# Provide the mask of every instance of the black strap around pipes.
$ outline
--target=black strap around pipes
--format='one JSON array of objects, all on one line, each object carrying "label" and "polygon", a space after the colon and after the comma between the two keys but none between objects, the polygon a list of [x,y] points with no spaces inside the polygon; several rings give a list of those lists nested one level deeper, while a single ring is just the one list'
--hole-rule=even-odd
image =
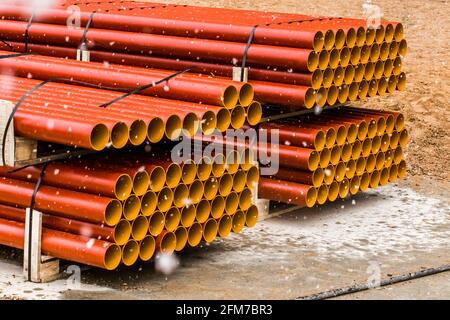
[{"label": "black strap around pipes", "polygon": [[105,108],[117,102],[134,94],[137,94],[145,90],[158,85],[180,75],[190,71],[194,68],[192,67],[185,69],[168,76],[162,79],[147,85],[141,86],[135,89],[134,90],[114,99],[111,101],[106,103],[99,106],[101,108]]},{"label": "black strap around pipes", "polygon": [[0,42],[1,42],[10,48],[10,49],[13,53],[15,50],[13,46],[7,42],[1,39],[0,38]]},{"label": "black strap around pipes", "polygon": [[2,140],[2,149],[1,151],[2,155],[3,167],[5,168],[7,167],[6,163],[5,146],[6,142],[7,134],[8,131],[15,114],[20,106],[26,98],[30,95],[36,90],[40,88],[51,81],[51,79],[43,82],[37,85],[25,93],[19,100],[14,107],[11,113],[8,118],[3,135]]},{"label": "black strap around pipes", "polygon": [[24,56],[27,56],[33,54],[30,52],[25,52],[21,53],[17,53],[6,55],[4,55],[0,56],[0,60],[4,59],[13,58]]},{"label": "black strap around pipes", "polygon": [[[11,124],[15,114],[21,105],[25,100],[28,97],[35,91],[39,89],[49,83],[54,82],[67,82],[85,85],[92,87],[101,88],[106,88],[99,86],[93,85],[90,83],[85,82],[71,79],[63,78],[52,78],[46,80],[35,86],[26,92],[19,100],[14,107],[7,121],[5,128],[2,139],[2,146],[1,153],[3,164],[3,168],[7,168],[6,164],[5,145],[7,137],[7,133]],[[134,94],[137,94],[145,90],[158,85],[171,79],[179,75],[183,74],[192,70],[192,67],[180,71],[166,77],[162,79],[152,83],[148,85],[141,86],[133,90],[106,103],[99,106],[101,108],[106,108],[111,105],[121,100]],[[114,90],[121,90],[119,89],[130,90],[127,88],[107,88]],[[70,157],[70,153],[68,153],[66,157]],[[15,169],[14,172],[21,169]],[[22,169],[26,167],[20,168]]]},{"label": "black strap around pipes", "polygon": [[[25,44],[24,52],[15,54],[7,55],[0,56],[0,59],[4,59],[18,57],[32,54],[28,52],[29,38],[29,30],[35,16],[35,12],[33,11],[28,21],[27,26],[24,32],[24,46]],[[14,52],[15,50],[13,46],[7,42],[1,39],[0,41],[6,45]]]},{"label": "black strap around pipes", "polygon": [[82,36],[80,49],[86,51],[87,49],[87,34],[92,23],[94,15],[97,13],[95,11],[91,13],[87,22]]},{"label": "black strap around pipes", "polygon": [[35,185],[31,199],[30,204],[29,218],[28,249],[28,280],[31,280],[31,265],[32,245],[31,247],[32,241],[32,234],[33,216],[33,212],[36,202],[36,197],[44,178],[47,167],[49,163],[47,163],[43,165],[43,166],[38,179]]},{"label": "black strap around pipes", "polygon": [[273,25],[279,25],[286,24],[299,23],[316,21],[320,21],[330,19],[343,19],[340,17],[336,18],[313,18],[309,19],[297,20],[282,22],[272,23],[262,24],[258,24],[252,27],[244,51],[241,68],[241,82],[244,82],[244,72],[246,67],[247,61],[248,52],[253,42],[256,31],[258,27],[267,27]]},{"label": "black strap around pipes", "polygon": [[25,52],[28,52],[29,36],[29,28],[30,28],[32,23],[35,16],[35,12],[33,11],[28,21],[28,23],[24,34],[25,40],[24,39],[25,47]]}]

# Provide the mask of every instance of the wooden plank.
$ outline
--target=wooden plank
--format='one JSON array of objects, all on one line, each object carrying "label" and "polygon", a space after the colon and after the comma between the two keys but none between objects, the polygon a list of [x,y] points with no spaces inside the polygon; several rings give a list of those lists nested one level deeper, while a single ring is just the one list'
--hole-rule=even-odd
[{"label": "wooden plank", "polygon": [[83,149],[78,150],[74,149],[68,149],[64,150],[61,150],[53,154],[49,155],[44,155],[40,154],[38,158],[34,159],[26,160],[16,161],[15,166],[19,168],[22,167],[41,164],[54,161],[67,159],[73,157],[77,157],[92,154],[99,153],[93,150]]},{"label": "wooden plank", "polygon": [[38,144],[37,140],[35,140],[23,137],[15,137],[15,163],[17,163],[17,161],[25,161],[32,160],[37,158],[37,152]]},{"label": "wooden plank", "polygon": [[[242,67],[233,67],[233,74],[232,78],[234,82],[235,81],[241,82]],[[242,82],[248,82],[248,68],[244,68],[244,81]]]},{"label": "wooden plank", "polygon": [[90,52],[86,50],[77,49],[77,60],[80,61],[86,62],[90,62]]},{"label": "wooden plank", "polygon": [[3,142],[3,135],[5,131],[8,119],[14,108],[14,104],[12,102],[4,100],[0,100],[0,151],[4,148],[5,154],[5,163],[3,163],[3,160],[0,154],[0,165],[2,166],[6,165],[7,166],[14,166],[15,158],[15,152],[14,129],[14,121],[12,121],[8,129],[5,144],[5,146],[2,146]]},{"label": "wooden plank", "polygon": [[[55,258],[47,256],[42,256],[41,251],[42,227],[42,213],[34,209],[31,215],[31,208],[26,208],[26,219],[25,228],[23,270],[25,278],[29,281],[37,283],[47,282],[55,280],[60,277],[59,267],[59,260]],[[30,229],[31,231],[31,240],[30,237]]]}]

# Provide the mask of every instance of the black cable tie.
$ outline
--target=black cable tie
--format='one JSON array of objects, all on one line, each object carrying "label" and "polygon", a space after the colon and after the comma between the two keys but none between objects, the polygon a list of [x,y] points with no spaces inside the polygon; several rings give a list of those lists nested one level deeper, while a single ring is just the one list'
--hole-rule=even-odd
[{"label": "black cable tie", "polygon": [[193,67],[192,67],[185,69],[171,75],[162,79],[147,85],[141,86],[135,89],[134,90],[114,99],[111,101],[106,103],[99,106],[101,108],[105,108],[119,101],[132,95],[137,94],[149,88],[156,86],[173,78],[177,76],[185,73],[191,71]]},{"label": "black cable tie", "polygon": [[93,18],[96,13],[96,11],[93,11],[90,15],[85,27],[84,31],[82,36],[80,49],[84,51],[88,50],[87,49],[87,43],[86,45],[87,39],[87,33],[92,23]]},{"label": "black cable tie", "polygon": [[4,44],[13,52],[15,51],[14,47],[9,43],[4,40],[0,39],[0,43],[1,42]]},{"label": "black cable tie", "polygon": [[13,58],[24,56],[30,55],[33,53],[29,52],[22,52],[24,53],[19,53],[4,55],[0,56],[0,60],[4,59]]},{"label": "black cable tie", "polygon": [[30,203],[29,212],[29,220],[28,241],[28,278],[30,281],[31,277],[31,265],[32,261],[31,257],[32,253],[32,245],[31,247],[33,228],[32,229],[33,221],[33,213],[36,202],[36,197],[44,178],[46,170],[49,164],[50,163],[47,163],[43,165],[43,166],[38,179],[35,185],[31,199]]},{"label": "black cable tie", "polygon": [[2,141],[2,148],[1,152],[2,154],[3,168],[7,167],[6,163],[5,146],[7,137],[7,133],[11,124],[15,114],[20,106],[26,98],[30,95],[36,90],[40,88],[46,84],[52,81],[52,79],[49,79],[35,86],[26,92],[19,100],[14,107],[7,121],[4,131]]},{"label": "black cable tie", "polygon": [[28,23],[25,32],[24,36],[25,38],[25,42],[24,40],[25,46],[25,52],[28,52],[29,36],[29,28],[30,28],[32,23],[35,16],[35,12],[33,11],[28,21]]},{"label": "black cable tie", "polygon": [[[247,63],[249,49],[252,45],[257,28],[261,26],[268,27],[272,25],[280,25],[284,24],[301,23],[306,22],[321,21],[327,19],[331,19],[329,18],[312,18],[310,19],[296,20],[281,22],[272,23],[264,24],[258,24],[253,26],[249,35],[244,52],[242,60],[241,71],[241,82],[244,82],[244,74]],[[343,19],[340,17],[336,18],[330,18],[333,19]]]},{"label": "black cable tie", "polygon": [[[66,82],[75,83],[92,86],[92,87],[101,88],[100,86],[96,86],[86,82],[65,78],[52,78],[44,81],[30,89],[23,95],[15,105],[7,121],[3,135],[2,140],[1,153],[3,164],[3,168],[7,168],[6,161],[5,146],[7,137],[7,133],[14,117],[14,116],[18,109],[27,97],[28,97],[35,91],[39,89],[49,83],[54,82]],[[129,96],[140,93],[142,91],[152,87],[156,86],[173,78],[177,76],[185,73],[190,71],[194,68],[192,67],[182,70],[150,84],[139,87],[123,95],[118,97],[111,101],[106,103],[99,106],[101,108],[105,108]],[[109,88],[115,90],[122,89],[124,88]],[[127,88],[123,90],[130,90]]]},{"label": "black cable tie", "polygon": [[256,30],[259,26],[260,25],[254,25],[252,29],[249,36],[246,46],[244,50],[244,53],[242,61],[241,72],[241,82],[244,82],[245,78],[244,79],[244,74],[246,66],[247,61],[248,51],[253,41]]}]

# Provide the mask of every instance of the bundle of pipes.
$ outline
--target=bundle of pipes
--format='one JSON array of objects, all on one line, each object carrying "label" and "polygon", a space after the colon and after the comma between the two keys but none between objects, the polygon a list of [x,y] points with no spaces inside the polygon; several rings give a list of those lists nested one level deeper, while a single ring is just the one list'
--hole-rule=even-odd
[{"label": "bundle of pipes", "polygon": [[[210,244],[217,236],[226,237],[232,232],[240,233],[244,227],[254,227],[258,218],[258,209],[253,204],[251,188],[255,187],[259,179],[259,170],[250,163],[239,160],[245,157],[234,151],[226,156],[219,154],[212,159],[207,157],[198,162],[186,161],[180,165],[162,158],[135,152],[121,161],[123,155],[94,155],[81,159],[52,163],[46,169],[42,184],[36,196],[35,210],[43,212],[42,250],[47,255],[110,270],[116,269],[121,263],[128,267],[139,261],[149,261],[157,251],[167,254],[182,250],[187,246],[198,246],[203,240]],[[13,173],[0,172],[0,244],[23,249],[24,235],[25,207],[29,206],[33,191],[42,169],[39,165]]]},{"label": "bundle of pipes", "polygon": [[341,198],[394,182],[398,179],[406,177],[406,163],[403,159],[403,151],[408,141],[408,133],[405,128],[403,114],[394,112],[370,110],[350,107],[344,107],[337,110],[323,112],[320,117],[309,117],[293,120],[270,122],[261,124],[259,128],[266,131],[278,130],[280,139],[279,152],[280,171],[269,178],[262,178],[259,184],[259,197],[306,207],[311,207],[317,204],[322,205],[327,201],[332,202]]},{"label": "bundle of pipes", "polygon": [[[101,62],[105,61],[141,67],[156,72],[163,70],[181,70],[191,67],[193,72],[203,74],[202,78],[206,80],[231,78],[234,66],[241,66],[245,56],[249,74],[249,80],[255,90],[255,98],[262,103],[293,108],[309,108],[363,99],[405,89],[406,76],[402,71],[402,57],[407,53],[407,44],[404,38],[402,24],[383,21],[376,29],[368,27],[366,20],[346,18],[314,17],[304,15],[170,5],[124,1],[120,1],[120,7],[114,2],[85,2],[72,0],[59,2],[53,9],[41,10],[35,15],[27,32],[27,46],[25,46],[24,31],[33,12],[30,8],[14,4],[0,5],[1,24],[0,39],[5,40],[0,49],[22,51],[26,49],[36,54],[75,58],[83,37],[84,27],[91,21],[87,34],[87,43],[92,61]],[[65,9],[79,6],[81,29],[66,27],[66,23],[73,13]],[[253,41],[246,50],[248,39]]]},{"label": "bundle of pipes", "polygon": [[224,131],[231,127],[238,129],[246,123],[253,125],[260,121],[262,113],[261,105],[253,99],[253,90],[249,84],[239,84],[239,92],[233,82],[215,80],[208,82],[196,81],[194,76],[180,76],[176,79],[169,80],[165,86],[154,87],[137,94],[132,95],[105,107],[100,106],[124,95],[114,89],[127,88],[131,90],[143,83],[149,83],[168,74],[156,75],[148,73],[133,73],[135,68],[105,66],[101,64],[91,64],[46,57],[26,56],[0,60],[0,73],[5,74],[15,74],[15,77],[0,75],[0,87],[2,91],[2,99],[16,103],[31,89],[43,82],[38,80],[50,80],[56,78],[68,79],[67,83],[72,83],[106,87],[113,90],[108,90],[54,82],[48,83],[27,96],[15,115],[15,132],[20,135],[34,139],[101,151],[108,146],[120,149],[128,145],[138,146],[147,141],[157,143],[164,138],[177,139],[182,133],[190,137],[200,131],[205,134],[209,134],[216,130]]}]

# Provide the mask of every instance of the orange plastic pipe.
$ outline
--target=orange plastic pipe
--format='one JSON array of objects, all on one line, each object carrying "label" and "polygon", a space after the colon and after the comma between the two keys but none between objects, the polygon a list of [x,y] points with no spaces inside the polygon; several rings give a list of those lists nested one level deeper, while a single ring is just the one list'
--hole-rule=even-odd
[{"label": "orange plastic pipe", "polygon": [[[74,167],[72,162],[55,162],[48,165],[46,169],[46,173],[42,181],[46,185],[63,188],[86,193],[90,193],[113,198],[117,197],[116,190],[117,181],[124,176],[125,170],[121,171],[117,170],[107,170],[97,167],[91,167],[84,165]],[[0,170],[0,175],[11,178],[35,183],[38,179],[42,170],[42,166],[31,166],[13,173]]]},{"label": "orange plastic pipe", "polygon": [[[149,71],[147,75],[136,74],[129,72],[121,72],[120,67],[106,66],[102,64],[93,62],[87,63],[56,58],[46,57],[23,56],[18,58],[0,59],[0,72],[8,74],[12,73],[18,76],[27,78],[29,74],[32,74],[34,79],[46,80],[52,78],[63,78],[72,79],[89,83],[96,86],[98,85],[105,86],[112,88],[123,88],[134,89],[142,85],[147,85],[160,80],[174,73],[167,71]],[[140,94],[187,101],[217,105],[235,104],[237,99],[233,101],[223,101],[229,92],[234,90],[237,97],[236,88],[227,84],[223,84],[225,81],[199,79],[199,77],[184,74],[172,79],[164,85],[156,86],[142,91]],[[0,51],[0,55],[5,55],[10,52]]]},{"label": "orange plastic pipe", "polygon": [[[156,115],[163,119],[167,119],[169,115],[175,114],[182,116],[192,111],[202,117],[206,111],[212,111],[216,113],[221,107],[209,105],[192,103],[188,102],[136,95],[128,97],[122,101],[119,101],[105,108],[99,108],[99,106],[122,95],[123,94],[115,91],[82,87],[72,85],[57,83],[50,83],[33,93],[30,97],[30,99],[39,97],[48,98],[49,96],[58,97],[57,101],[61,100],[65,101],[69,100],[66,108],[62,108],[61,111],[68,110],[70,106],[81,108],[89,106],[93,111],[102,113],[106,116],[120,116],[119,119],[135,119],[140,118],[148,121],[154,119]],[[29,79],[10,77],[0,77],[0,83],[6,86],[6,92],[13,90],[19,92],[23,92],[40,83],[40,81]],[[131,104],[139,108],[130,108],[130,104]],[[155,111],[155,105],[159,107]],[[14,84],[13,88],[11,88],[11,84]]]},{"label": "orange plastic pipe", "polygon": [[[93,224],[47,214],[43,214],[42,219],[42,225],[47,228],[60,231],[96,239],[110,242],[114,242],[114,228]],[[2,205],[0,203],[0,218],[3,219],[25,223],[26,209]]]},{"label": "orange plastic pipe", "polygon": [[[178,37],[163,35],[139,33],[90,28],[87,37],[91,49],[111,50],[122,52],[145,53],[150,55],[163,56],[170,56],[174,58],[186,58],[194,60],[228,62],[234,60],[241,61],[247,44],[240,42],[219,41],[204,39]],[[316,70],[308,64],[312,49],[282,47],[254,44],[248,49],[247,60],[249,65],[265,66],[269,65],[282,68],[306,71]],[[33,23],[28,30],[29,41],[35,43],[61,45],[78,47],[82,42],[83,29],[68,28],[64,25],[50,25],[38,23]],[[27,23],[8,20],[3,20],[0,32],[0,37],[5,40],[21,41],[23,37],[23,32],[27,27]]]},{"label": "orange plastic pipe", "polygon": [[274,180],[265,178],[261,178],[258,187],[258,196],[263,199],[278,201],[291,204],[295,204],[299,206],[306,207],[312,207],[315,203],[316,199],[316,195],[314,187],[297,183],[279,180]]},{"label": "orange plastic pipe", "polygon": [[[102,62],[107,61],[110,63],[122,64],[144,68],[153,68],[169,70],[183,70],[193,66],[193,73],[197,72],[209,75],[212,74],[218,76],[231,78],[233,73],[233,66],[229,65],[176,59],[172,59],[164,57],[156,57],[104,51],[90,50],[90,60],[94,62]],[[249,68],[249,80],[255,80],[288,84],[295,85],[312,86],[313,78],[313,73],[301,73],[281,71],[277,71],[255,68]],[[76,59],[77,51],[75,48],[71,48],[47,45],[33,44],[29,44],[28,47],[29,52],[56,57],[65,58]],[[25,49],[25,44],[17,42],[9,42],[8,44],[13,47],[16,51],[21,52]],[[11,48],[4,43],[0,43],[0,50],[10,50]]]},{"label": "orange plastic pipe", "polygon": [[[137,32],[150,32],[156,34],[165,34],[184,37],[195,37],[214,40],[218,39],[228,41],[246,42],[250,33],[252,25],[274,22],[274,16],[268,14],[264,17],[255,17],[254,12],[225,9],[215,9],[215,15],[207,18],[213,8],[201,8],[202,11],[209,11],[200,18],[197,11],[195,15],[189,11],[184,10],[177,13],[167,12],[170,16],[162,14],[158,11],[152,10],[153,16],[147,15],[127,15],[117,11],[109,14],[100,12],[96,14],[92,24],[93,28],[110,29]],[[317,32],[310,30],[297,30],[286,24],[286,28],[262,27],[258,28],[255,34],[254,42],[258,44],[289,46],[303,48],[314,48],[314,42]],[[66,10],[48,9],[43,13],[37,16],[36,22],[65,25],[70,15]],[[0,15],[6,19],[27,21],[32,11],[28,8],[2,5],[0,9]],[[81,13],[80,21],[85,25],[93,8],[80,6],[86,11]],[[237,19],[229,20],[230,16],[227,12],[233,16],[237,13],[241,13],[239,21]],[[179,16],[181,12],[190,16],[183,19]],[[277,21],[287,21],[282,15]],[[221,21],[216,21],[220,13]],[[229,22],[223,21],[228,18]]]},{"label": "orange plastic pipe", "polygon": [[[290,124],[278,122],[267,122],[259,125],[259,129],[266,130],[269,137],[272,130],[278,130],[280,143],[284,145],[288,145],[286,144],[308,148],[318,148],[317,143],[318,135],[324,134],[323,130],[312,128],[305,128]],[[323,145],[322,148],[318,149],[323,149]]]},{"label": "orange plastic pipe", "polygon": [[[42,241],[41,248],[43,253],[47,255],[63,259],[93,266],[110,270],[116,269],[120,262],[120,247],[112,243],[62,232],[49,229],[43,227],[42,234]],[[23,223],[0,219],[0,244],[12,247],[23,250],[24,242],[25,225]]]},{"label": "orange plastic pipe", "polygon": [[[122,215],[122,207],[119,201],[108,198],[72,191],[46,186],[41,186],[37,194],[35,208],[42,211],[65,217],[87,222],[103,224],[113,226],[118,223]],[[0,203],[25,207],[29,207],[35,184],[21,181],[7,178],[0,178]]]}]

